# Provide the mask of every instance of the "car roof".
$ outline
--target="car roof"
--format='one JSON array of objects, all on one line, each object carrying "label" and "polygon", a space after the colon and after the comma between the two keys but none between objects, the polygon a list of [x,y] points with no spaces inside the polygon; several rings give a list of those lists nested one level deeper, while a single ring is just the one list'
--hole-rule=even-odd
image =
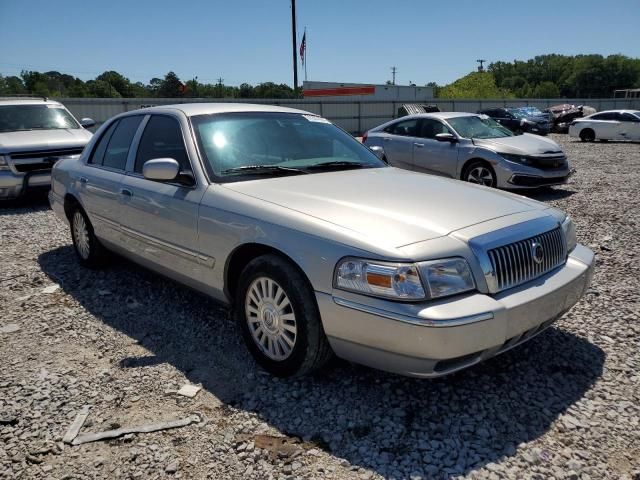
[{"label": "car roof", "polygon": [[[476,116],[480,115],[476,113],[462,112],[433,112],[429,113],[423,113],[411,115],[404,117],[400,117],[404,119],[415,118],[434,118],[446,120],[452,118],[470,116]],[[398,118],[394,120],[399,120]]]},{"label": "car roof", "polygon": [[591,116],[604,113],[632,113],[636,114],[640,113],[640,111],[639,110],[627,109],[616,109],[612,110],[605,110],[593,113],[594,114],[588,115]]},{"label": "car roof", "polygon": [[4,97],[0,96],[0,106],[13,105],[51,105],[62,106],[62,104],[56,101],[42,98],[41,99],[33,98],[20,98],[18,97],[14,98],[8,97]]},{"label": "car roof", "polygon": [[216,103],[187,103],[167,105],[162,105],[145,108],[142,110],[149,113],[166,111],[167,109],[178,110],[188,116],[226,113],[231,112],[270,112],[279,113],[314,114],[302,110],[278,106],[261,104],[239,103],[229,103],[220,102]]}]

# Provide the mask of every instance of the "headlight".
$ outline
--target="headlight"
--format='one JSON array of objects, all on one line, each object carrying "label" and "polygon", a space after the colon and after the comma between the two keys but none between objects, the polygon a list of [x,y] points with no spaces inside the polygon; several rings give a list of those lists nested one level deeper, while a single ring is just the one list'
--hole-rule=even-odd
[{"label": "headlight", "polygon": [[354,258],[345,258],[337,265],[334,282],[334,287],[342,289],[370,295],[401,300],[418,300],[442,297],[475,289],[475,285],[471,271],[465,259],[455,258],[423,262],[418,265],[412,264],[380,262]]},{"label": "headlight", "polygon": [[562,227],[566,241],[567,245],[567,251],[570,252],[576,247],[577,243],[577,238],[576,233],[575,226],[571,218],[568,215],[562,224]]},{"label": "headlight", "polygon": [[526,156],[520,155],[503,153],[499,153],[500,156],[505,159],[512,162],[521,164],[526,165],[532,165],[533,162]]},{"label": "headlight", "polygon": [[417,300],[426,298],[425,291],[419,276],[417,267],[413,264],[391,263],[381,262],[352,258],[345,258],[337,265],[334,283],[336,288],[372,295],[407,300]]}]

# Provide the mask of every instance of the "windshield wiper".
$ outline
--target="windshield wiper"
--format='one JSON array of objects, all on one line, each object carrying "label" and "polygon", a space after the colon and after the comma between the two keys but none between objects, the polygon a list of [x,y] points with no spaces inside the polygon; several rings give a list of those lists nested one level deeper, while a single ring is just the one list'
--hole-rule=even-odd
[{"label": "windshield wiper", "polygon": [[308,173],[301,169],[291,167],[287,167],[279,165],[245,165],[223,170],[221,173],[224,175],[236,173],[267,173],[282,172],[300,174],[304,174]]},{"label": "windshield wiper", "polygon": [[369,166],[354,162],[344,161],[330,161],[326,162],[311,165],[305,168],[308,170],[321,169],[346,168],[352,168],[357,169],[362,168],[366,168]]}]

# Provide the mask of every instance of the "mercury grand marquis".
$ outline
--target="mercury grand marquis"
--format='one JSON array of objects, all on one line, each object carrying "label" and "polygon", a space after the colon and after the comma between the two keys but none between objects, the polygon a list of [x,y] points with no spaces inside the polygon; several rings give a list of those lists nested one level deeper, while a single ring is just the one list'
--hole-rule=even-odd
[{"label": "mercury grand marquis", "polygon": [[578,301],[589,284],[594,266],[594,253],[577,242],[573,222],[565,213],[527,198],[481,186],[390,167],[350,135],[320,116],[289,108],[242,104],[183,104],[132,111],[114,117],[100,128],[78,159],[62,159],[53,168],[50,202],[57,215],[69,225],[79,264],[97,268],[111,250],[231,306],[247,347],[259,365],[276,376],[303,375],[321,367],[333,355],[380,369],[422,378],[449,374],[511,349],[543,331]]}]

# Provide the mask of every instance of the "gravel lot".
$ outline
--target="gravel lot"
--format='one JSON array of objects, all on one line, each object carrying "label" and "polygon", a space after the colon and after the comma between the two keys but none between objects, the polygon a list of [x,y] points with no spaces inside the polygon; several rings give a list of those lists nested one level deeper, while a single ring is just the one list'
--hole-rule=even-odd
[{"label": "gravel lot", "polygon": [[[108,269],[97,273],[77,266],[68,232],[42,199],[0,207],[0,478],[450,478],[640,478],[640,145],[623,143],[582,144],[557,134],[577,171],[569,185],[531,195],[569,212],[576,221],[579,240],[597,252],[597,268],[592,288],[579,304],[550,329],[527,344],[460,374],[433,381],[404,378],[337,361],[326,371],[312,378],[278,380],[263,373],[253,364],[225,310],[205,297],[118,258]],[[197,413],[200,421],[185,427],[72,446],[61,440],[83,405],[91,406],[82,433],[181,419]],[[194,399],[175,393],[185,383],[203,386]]]}]

